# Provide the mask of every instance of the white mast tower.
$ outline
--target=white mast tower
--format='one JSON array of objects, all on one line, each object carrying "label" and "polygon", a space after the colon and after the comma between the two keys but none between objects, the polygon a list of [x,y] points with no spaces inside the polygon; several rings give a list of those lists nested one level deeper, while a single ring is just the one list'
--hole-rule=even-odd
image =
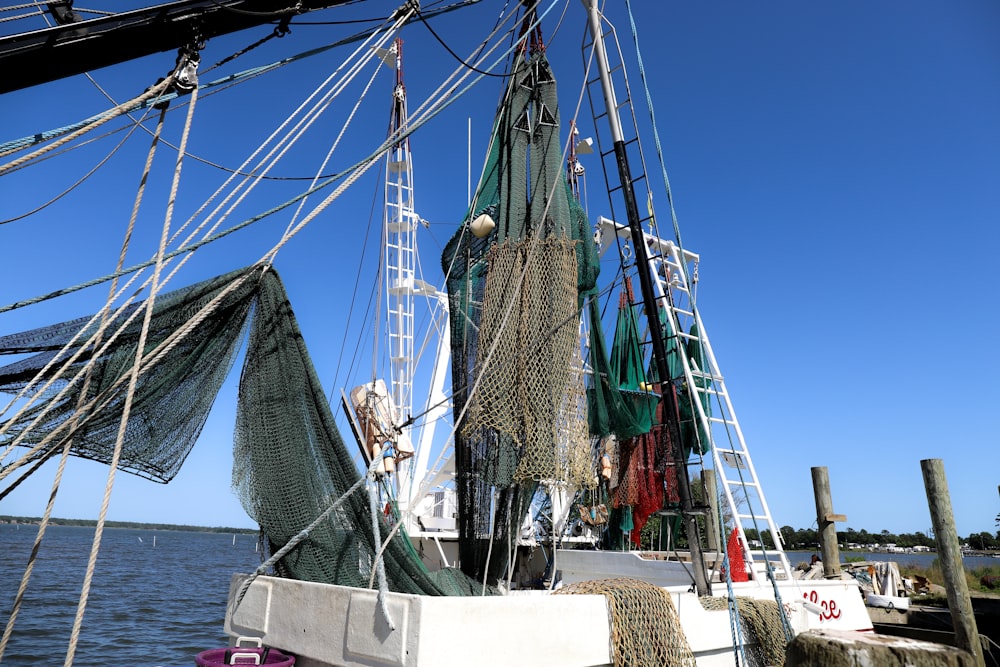
[{"label": "white mast tower", "polygon": [[[413,210],[413,175],[409,139],[404,137],[390,149],[386,161],[384,223],[386,280],[388,315],[388,344],[390,359],[390,384],[389,391],[399,419],[406,420],[412,415],[412,385],[414,362],[414,308],[415,276],[415,233],[419,218]],[[402,65],[402,39],[396,38],[389,57],[394,57],[396,75],[389,131],[391,137],[407,129],[407,105]]]},{"label": "white mast tower", "polygon": [[[449,407],[443,391],[450,350],[450,338],[447,313],[447,295],[418,277],[416,231],[421,221],[414,209],[413,167],[409,139],[404,136],[392,146],[386,158],[383,238],[387,316],[388,351],[390,363],[387,393],[394,408],[396,483],[396,503],[411,536],[423,529],[415,515],[424,514],[426,524],[435,523],[433,500],[420,486],[431,467],[431,486],[436,486],[449,479],[448,457],[440,456],[433,466],[429,466],[436,421],[444,416]],[[413,381],[419,351],[415,347],[414,310],[417,297],[425,297],[431,310],[430,319],[439,336],[426,405],[421,402],[422,426],[418,431],[408,423],[413,415]],[[380,51],[379,55],[386,64],[395,67],[396,75],[390,119],[389,137],[398,137],[407,130],[407,103],[402,64],[402,40],[397,38],[389,51]],[[435,508],[439,516],[447,512],[444,506]]]}]

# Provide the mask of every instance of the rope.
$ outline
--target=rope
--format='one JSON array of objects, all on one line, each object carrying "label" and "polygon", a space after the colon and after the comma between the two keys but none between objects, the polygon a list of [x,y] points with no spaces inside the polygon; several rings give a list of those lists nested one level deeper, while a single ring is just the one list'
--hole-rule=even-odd
[{"label": "rope", "polygon": [[[378,594],[377,598],[379,609],[390,630],[395,630],[395,624],[388,611],[386,596],[388,592],[384,562],[381,557],[375,557],[372,569],[378,580]],[[368,482],[367,486],[371,521],[373,534],[376,540],[381,541],[381,535],[378,504],[376,497],[377,492],[374,472],[370,469],[365,478]],[[382,459],[382,453],[377,457],[373,457],[373,464],[377,465],[378,461]]]},{"label": "rope", "polygon": [[[40,9],[34,12],[0,18],[0,23],[5,23],[32,17],[35,16],[43,16],[44,12]],[[18,8],[23,8],[32,6],[34,5],[23,5]],[[12,8],[5,8],[8,9],[14,9]]]},{"label": "rope", "polygon": [[[265,254],[260,263],[269,264],[283,245],[302,229],[307,224],[326,208],[331,202],[342,194],[343,191],[349,187],[375,163],[389,147],[391,143],[387,141],[373,154],[352,173],[343,184],[322,203],[314,209],[312,213],[298,225],[294,229],[287,231],[280,241],[269,251]],[[44,446],[53,438],[66,428],[66,424],[63,424],[43,440],[33,451],[35,451]],[[159,352],[157,357],[150,361],[149,365],[155,364],[158,359],[177,342],[174,338],[170,338],[171,344],[165,347],[163,351]],[[207,240],[200,243],[196,243],[183,250],[189,252],[207,242]],[[16,465],[12,464],[0,474],[0,479],[11,471]],[[129,271],[118,271],[105,279],[111,279]],[[173,253],[164,254],[164,259],[171,258],[182,251],[176,251]],[[116,383],[105,395],[110,394],[118,388],[119,384]],[[213,238],[214,240],[235,230],[231,229],[224,233]],[[279,210],[295,201],[294,199],[275,210]],[[99,397],[91,401],[89,405],[97,404]],[[180,267],[177,267],[170,275],[168,279],[173,276]],[[181,338],[186,332],[182,330],[177,333]],[[112,398],[108,398],[100,406],[106,405]],[[175,195],[175,194],[171,194],[171,206]],[[181,151],[178,160],[184,155],[184,151]],[[217,301],[213,301],[206,309],[213,305]],[[147,267],[150,263],[148,262],[143,265]],[[16,445],[17,441],[10,446],[12,447]],[[319,188],[314,188],[309,191],[314,191]],[[264,216],[259,216],[255,219],[259,219]],[[98,282],[104,282],[103,279]],[[228,293],[228,290],[222,294]],[[36,421],[32,427],[38,422]]]},{"label": "rope", "polygon": [[[276,206],[266,210],[214,235],[206,237],[201,241],[179,248],[165,255],[165,259],[171,259],[179,255],[191,253],[204,246],[245,228],[288,207],[306,197],[331,185],[356,169],[363,167],[371,160],[380,158],[391,144],[388,140],[371,154],[339,173],[325,180],[318,185]],[[396,143],[408,137],[469,91],[473,86],[481,80],[482,74],[459,90],[457,86],[465,77],[461,77],[448,92],[449,98],[431,105],[431,99],[442,91],[455,75],[453,73],[418,110],[417,114],[421,113],[427,105],[431,107],[425,111],[426,116],[414,121],[412,116],[409,128],[391,139],[391,143]],[[153,261],[146,261],[116,272],[80,283],[76,285],[0,307],[0,314],[85,289],[134,272],[152,266]],[[491,68],[500,64],[504,58],[516,48],[516,43],[491,64]],[[539,20],[545,16],[558,1],[554,1]],[[498,46],[487,52],[484,58],[495,50]],[[160,99],[169,99],[168,95]]]},{"label": "rope", "polygon": [[[43,514],[27,565],[21,579],[17,594],[0,643],[0,662],[12,634],[16,618],[28,586],[36,559],[48,525],[73,442],[72,438],[67,438],[63,447],[47,505]],[[116,268],[121,269],[128,248],[154,155],[164,122],[166,110],[164,107],[161,112],[154,137],[149,150],[129,225],[127,229]],[[87,364],[84,387],[79,396],[77,410],[81,408],[91,380],[93,364]],[[54,448],[39,460],[35,467],[3,493],[5,495],[47,460],[57,450]],[[104,331],[107,325],[107,307],[101,309],[102,322],[97,335]],[[115,280],[110,289],[108,305],[112,302],[117,285]]]},{"label": "rope", "polygon": [[[382,69],[382,62],[380,58],[376,67],[347,118],[344,122],[335,140],[318,169],[310,184],[314,185],[322,178],[321,174],[339,145],[341,140],[352,122],[361,104],[366,97],[376,77]],[[300,204],[293,215],[289,225],[289,229],[295,222],[306,202],[306,197],[300,201]],[[397,31],[394,30],[386,34],[386,38]],[[375,54],[374,49],[370,49],[368,53]],[[372,60],[370,55],[365,62]],[[387,39],[383,39],[382,41],[383,45]]]},{"label": "rope", "polygon": [[[109,121],[124,114],[145,102],[159,96],[173,84],[176,75],[172,74],[167,78],[153,86],[142,94],[132,100],[125,102],[102,114],[79,129],[31,153],[0,166],[0,175],[55,149],[83,134],[99,127]],[[0,153],[0,158],[14,151],[8,150]]]},{"label": "rope", "polygon": [[[120,267],[119,266],[119,270],[114,273],[110,278],[116,278],[126,272],[121,271]],[[195,244],[192,246],[188,246],[188,251],[194,250],[195,249],[201,245],[203,245],[203,243],[199,244]],[[229,233],[236,230],[230,230],[226,232],[225,232],[222,234],[215,237],[209,240],[214,240]],[[177,254],[180,254],[176,252],[175,253],[171,253],[166,256],[167,258],[171,258]],[[150,265],[150,262],[148,262],[138,267],[135,268],[143,268]],[[6,470],[3,474],[0,474],[0,479],[2,479],[3,475],[7,474],[9,471],[10,470]],[[174,272],[171,273],[171,277],[175,274],[177,269],[175,269]],[[255,152],[255,155],[260,152],[260,149],[257,149],[259,150]],[[272,138],[274,137],[277,132],[277,130],[273,135],[272,133]],[[299,107],[300,110],[304,105],[306,103],[303,103],[303,105]],[[60,292],[63,293],[64,293],[68,290],[64,290]],[[316,189],[319,189],[317,187],[310,191],[310,192]],[[204,210],[204,206],[200,209],[198,210]],[[362,47],[364,46],[360,47],[359,46],[359,50],[364,48]],[[280,210],[281,207],[277,208],[279,209],[273,209],[276,210]],[[36,300],[32,300],[32,302],[37,302]],[[326,80],[329,81],[332,76],[331,77]],[[189,235],[188,240],[190,240],[191,236],[190,237]],[[253,157],[252,155],[250,159],[254,158]],[[287,124],[288,121],[287,120],[285,124]],[[185,227],[187,224],[189,223],[185,223]],[[232,179],[233,178],[230,178],[230,182]],[[249,162],[249,159],[246,161]],[[260,219],[260,217],[256,218],[259,219]],[[103,282],[103,280],[99,281],[102,282]],[[69,290],[72,291],[76,291],[74,290]],[[51,296],[47,297],[50,298],[51,298]],[[312,96],[315,96],[315,92],[314,95]],[[289,237],[286,238],[290,238],[290,235]],[[27,303],[24,304],[27,305]],[[17,305],[14,306],[17,307]],[[229,182],[228,180],[227,183]],[[252,220],[255,221],[257,220]],[[202,227],[204,224],[203,222],[203,224]]]},{"label": "rope", "polygon": [[155,264],[150,294],[147,300],[142,327],[137,345],[135,361],[131,371],[114,451],[111,459],[107,481],[90,554],[65,660],[64,667],[71,667],[78,642],[100,546],[117,469],[124,443],[125,435],[146,343],[156,297],[161,287],[159,279],[164,265],[164,256],[169,237],[170,226],[179,185],[185,147],[189,138],[197,97],[197,87],[192,92],[192,99],[181,139],[182,149],[178,155]]},{"label": "rope", "polygon": [[[137,128],[141,126],[139,121],[128,129],[127,133],[115,147],[92,168],[85,174],[72,184],[61,192],[42,204],[32,210],[10,218],[0,220],[0,225],[11,223],[31,216],[37,213],[58,201],[81,185],[94,174],[115,155],[134,133]],[[20,168],[25,168],[23,164]]]},{"label": "rope", "polygon": [[14,11],[31,8],[35,8],[39,9],[39,13],[43,13],[41,10],[41,2],[31,2],[14,5],[11,5],[0,8],[0,11]]},{"label": "rope", "polygon": [[[242,83],[261,75],[293,63],[360,40],[369,38],[380,29],[372,28],[320,47],[313,48],[274,62],[232,74],[199,86],[203,90]],[[39,132],[0,144],[0,158],[31,146],[86,126],[103,117],[106,111],[94,116],[60,128]],[[461,1],[427,13],[428,17],[450,12],[472,3],[473,0]],[[166,92],[157,98],[157,102],[168,102],[178,97],[177,92]],[[148,99],[127,109],[124,113],[129,113],[145,105]]]},{"label": "rope", "polygon": [[[49,381],[36,393],[6,425],[0,429],[0,435],[46,391],[65,370],[80,357],[86,348],[96,348],[100,345],[109,320],[107,315],[114,300],[118,296],[115,292],[118,278],[114,278],[106,304],[71,340],[66,346],[72,345],[83,332],[100,317],[100,325],[87,344],[81,347],[76,354],[66,361],[58,373],[53,375]],[[143,194],[165,118],[166,109],[162,109],[141,179],[133,209],[116,268],[120,270],[125,258]],[[70,381],[50,404],[55,404],[75,383],[81,375],[86,374],[85,386],[79,399],[86,395],[86,390],[94,362],[107,347],[106,344]],[[22,398],[35,382],[44,377],[46,373],[58,360],[58,354],[18,393],[4,409],[4,413],[12,405]],[[21,458],[17,465],[12,464],[0,472],[0,481],[12,470],[25,462],[36,452],[46,445],[49,437]],[[134,313],[107,343],[113,342],[138,313]],[[16,439],[2,455],[6,456],[20,441],[23,435]],[[47,409],[35,420],[29,428],[34,428],[45,416]],[[129,304],[131,298],[117,311],[116,315]],[[123,290],[136,278],[132,278]],[[43,459],[51,455],[49,452]],[[13,487],[3,493],[8,493]]]}]

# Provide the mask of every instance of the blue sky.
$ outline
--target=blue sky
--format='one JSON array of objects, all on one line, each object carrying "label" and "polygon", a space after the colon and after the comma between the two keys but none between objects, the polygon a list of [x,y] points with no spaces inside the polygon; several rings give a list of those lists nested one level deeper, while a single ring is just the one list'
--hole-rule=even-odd
[{"label": "blue sky", "polygon": [[[640,38],[685,245],[702,256],[699,304],[777,523],[805,528],[815,522],[809,467],[828,466],[835,507],[855,529],[925,532],[931,528],[919,460],[944,458],[959,534],[996,530],[997,492],[996,377],[1000,372],[995,262],[1000,187],[1000,6],[982,2],[707,3],[635,2]],[[149,140],[138,137],[80,190],[30,219],[0,225],[0,302],[7,303],[110,271]],[[334,373],[380,166],[296,239],[276,260],[327,391],[346,382]],[[229,487],[234,389],[228,386],[180,475],[167,487],[119,474],[109,513],[111,519],[251,527]],[[441,247],[466,207],[466,118],[473,116],[473,164],[481,161],[501,81],[489,79],[413,137],[417,210],[431,224],[419,241],[427,273],[436,272]],[[347,53],[342,49],[262,78],[253,92],[224,93],[201,101],[190,150],[214,161],[236,167],[242,151]],[[101,110],[108,104],[88,80],[75,79],[8,94],[0,108],[1,141],[64,125]],[[0,220],[31,209],[74,181],[112,147],[105,141],[0,180]],[[558,79],[564,120],[569,120],[579,94],[583,16],[578,2],[571,2],[557,31],[559,7],[543,25]],[[183,271],[178,286],[252,262],[286,225],[287,216],[235,236]],[[403,32],[411,111],[456,64],[418,23]],[[56,516],[96,517],[107,468],[76,460],[56,506]],[[90,313],[107,288],[95,288],[62,302],[0,315],[0,334]],[[146,87],[173,65],[173,54],[161,55],[92,73],[120,101]],[[340,164],[385,136],[391,80],[386,72],[377,79]],[[469,53],[502,5],[486,3],[433,21],[436,30],[457,53]],[[247,68],[347,34],[352,26],[300,26],[245,58]],[[46,468],[0,504],[0,513],[39,515],[53,471]],[[209,167],[185,165],[180,209],[221,176]],[[202,59],[211,63],[264,35],[260,32],[211,41]],[[598,195],[601,179],[596,159],[588,165],[588,206],[592,219],[608,210]],[[149,254],[163,214],[152,202],[136,243]],[[344,10],[344,17],[369,17],[389,12],[392,4],[368,2]],[[626,47],[629,26],[618,3],[612,13]],[[305,156],[282,174],[311,175]],[[579,123],[584,136],[593,134],[585,101]],[[168,130],[176,138],[184,112],[174,112]],[[329,121],[327,141],[340,129]],[[150,202],[165,191],[154,185]]]}]

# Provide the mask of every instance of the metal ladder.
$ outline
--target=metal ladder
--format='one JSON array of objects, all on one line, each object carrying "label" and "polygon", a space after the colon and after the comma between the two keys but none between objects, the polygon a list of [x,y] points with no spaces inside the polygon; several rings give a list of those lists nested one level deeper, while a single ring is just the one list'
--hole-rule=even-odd
[{"label": "metal ladder", "polygon": [[[695,416],[709,442],[712,463],[729,516],[757,582],[764,583],[768,573],[776,579],[791,579],[791,569],[782,545],[780,532],[771,515],[726,386],[695,304],[693,290],[696,283],[699,257],[660,237],[653,209],[654,197],[649,183],[629,86],[618,39],[613,27],[605,20],[601,27],[606,44],[610,40],[615,48],[608,48],[608,65],[625,140],[627,156],[633,175],[632,183],[639,208],[646,206],[640,221],[646,229],[645,241],[657,296],[666,313],[666,335],[676,341],[682,351],[690,341],[701,351],[703,369],[687,354],[682,354],[685,382],[701,400],[693,400]],[[601,93],[590,90],[600,84],[600,76],[595,76],[586,83],[602,166],[609,192],[613,217],[616,203],[622,207],[621,186],[612,186],[607,176],[616,170],[607,162],[615,159],[614,151],[599,130],[605,111],[601,110]],[[606,240],[617,239],[619,245],[627,245],[630,234],[628,227],[602,217],[597,226],[604,248],[609,247]],[[585,61],[593,41],[585,38],[583,49]],[[752,545],[747,537],[747,531],[752,529],[757,536]],[[699,464],[689,461],[689,469]],[[770,544],[764,537],[770,534]]]},{"label": "metal ladder", "polygon": [[[701,400],[692,400],[693,411],[704,435],[708,437],[712,466],[716,473],[719,490],[743,548],[747,564],[753,569],[755,580],[763,583],[769,569],[778,580],[791,578],[791,569],[782,545],[780,531],[771,514],[721,371],[702,321],[694,303],[694,285],[697,281],[699,256],[646,232],[645,239],[650,252],[650,265],[659,299],[667,313],[666,336],[674,338],[682,351],[693,343],[700,351],[702,369],[692,355],[682,354],[685,383]],[[627,239],[629,228],[602,217],[597,225],[603,238],[615,234]],[[751,543],[746,532],[752,529],[759,536]],[[769,545],[760,535],[770,534]]]}]

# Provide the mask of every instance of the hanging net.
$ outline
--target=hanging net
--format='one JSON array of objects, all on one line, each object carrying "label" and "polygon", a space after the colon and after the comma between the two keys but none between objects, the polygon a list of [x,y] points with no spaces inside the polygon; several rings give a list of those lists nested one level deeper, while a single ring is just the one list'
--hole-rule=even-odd
[{"label": "hanging net", "polygon": [[[199,436],[215,397],[231,367],[252,301],[259,274],[242,270],[158,297],[147,337],[147,350],[163,346],[169,337],[210,301],[220,299],[212,315],[201,320],[188,335],[175,344],[165,359],[143,374],[137,386],[118,468],[164,483],[173,479]],[[51,382],[36,402],[18,417],[4,422],[0,444],[15,443],[38,447],[28,458],[43,459],[60,449],[67,436],[72,434],[74,455],[109,464],[112,458],[125,394],[125,381],[134,361],[143,316],[141,305],[132,305],[108,322],[103,335],[96,336],[100,320],[88,325],[89,316],[0,338],[0,354],[30,355],[0,369],[0,391],[16,395],[51,361],[58,362],[41,379]],[[92,361],[90,372],[84,369]]]},{"label": "hanging net", "polygon": [[[463,225],[447,245],[442,257],[450,301],[454,414],[462,416],[455,444],[460,517],[460,558],[464,572],[477,579],[494,580],[506,567],[510,531],[517,528],[537,481],[564,481],[576,486],[594,485],[596,476],[587,425],[585,393],[580,352],[580,309],[584,295],[593,290],[599,265],[589,224],[565,181],[559,135],[559,116],[555,81],[544,53],[520,54],[516,57],[505,98],[497,113],[487,163]],[[475,237],[469,224],[487,214],[496,226],[489,234]]]},{"label": "hanging net", "polygon": [[[119,468],[165,482],[174,476],[192,447],[247,331],[249,336],[240,382],[234,449],[233,485],[249,515],[258,522],[272,554],[300,533],[359,481],[359,474],[341,438],[280,279],[273,270],[257,267],[240,271],[156,298],[146,352],[162,350],[159,361],[140,376]],[[126,325],[127,317],[142,307],[142,303],[114,319],[113,324],[126,324],[121,334],[101,338],[111,344],[107,350],[87,338],[96,328],[82,319],[0,338],[0,354],[31,355],[0,369],[0,391],[17,392],[53,358],[83,354],[64,371],[58,363],[43,378],[56,380],[45,394],[50,404],[33,407],[21,417],[0,424],[5,430],[0,443],[31,445],[50,439],[33,457],[57,450],[71,433],[73,454],[110,464],[123,403],[123,388],[134,359],[141,317]],[[378,533],[373,530],[368,496],[363,484],[276,565],[278,575],[303,580],[367,588],[381,543],[390,532],[380,513]],[[418,594],[479,594],[481,588],[453,569],[428,574],[403,531],[398,531],[383,555],[390,590]],[[192,330],[171,347],[167,346],[182,326]],[[70,381],[91,357],[95,360],[91,370]],[[85,335],[60,353],[82,328]],[[62,397],[54,398],[58,390],[69,387]]]}]

